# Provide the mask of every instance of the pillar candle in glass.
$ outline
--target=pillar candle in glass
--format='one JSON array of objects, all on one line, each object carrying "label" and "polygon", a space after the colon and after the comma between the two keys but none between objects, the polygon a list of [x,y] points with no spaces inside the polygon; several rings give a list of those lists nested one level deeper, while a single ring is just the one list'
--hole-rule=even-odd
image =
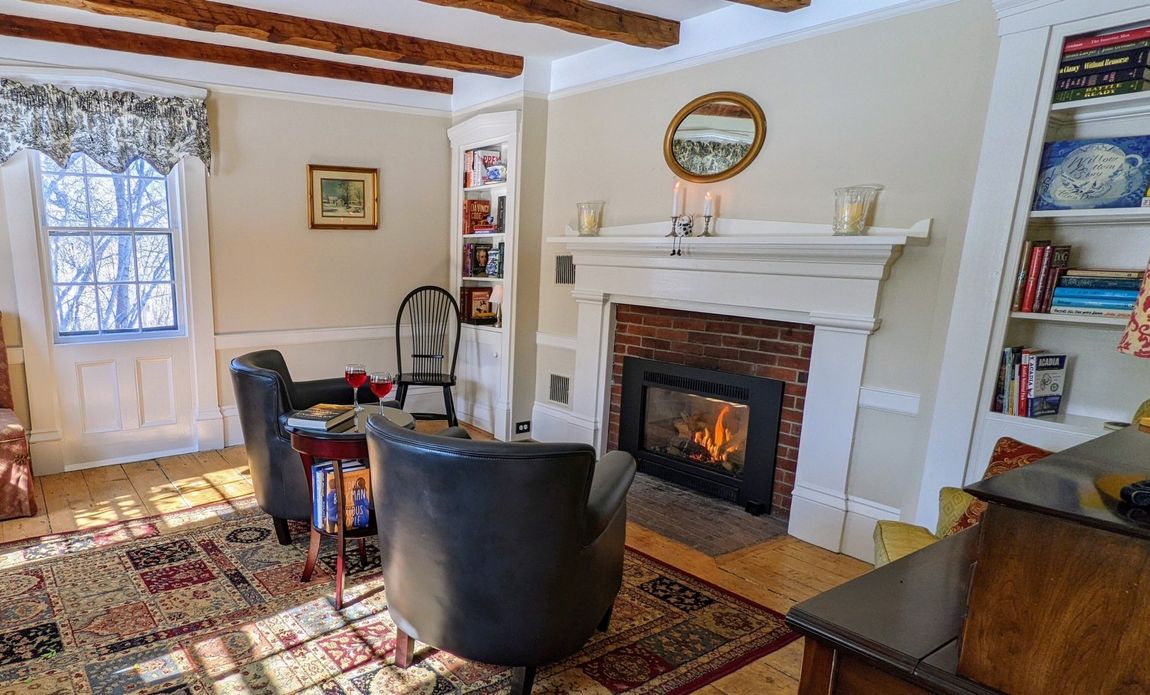
[{"label": "pillar candle in glass", "polygon": [[832,224],[833,233],[837,235],[855,235],[860,234],[864,231],[869,210],[875,196],[883,187],[876,185],[861,185],[835,189],[835,212]]},{"label": "pillar candle in glass", "polygon": [[599,232],[602,220],[602,212],[604,205],[604,201],[589,201],[585,202],[577,203],[577,216],[578,232],[579,236],[597,236]]}]

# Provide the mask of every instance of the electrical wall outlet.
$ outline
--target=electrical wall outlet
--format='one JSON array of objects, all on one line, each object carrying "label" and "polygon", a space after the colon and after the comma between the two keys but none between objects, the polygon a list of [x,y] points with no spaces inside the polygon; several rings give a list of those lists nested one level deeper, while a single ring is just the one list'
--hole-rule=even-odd
[{"label": "electrical wall outlet", "polygon": [[515,423],[515,434],[521,434],[530,432],[530,421],[524,421]]}]

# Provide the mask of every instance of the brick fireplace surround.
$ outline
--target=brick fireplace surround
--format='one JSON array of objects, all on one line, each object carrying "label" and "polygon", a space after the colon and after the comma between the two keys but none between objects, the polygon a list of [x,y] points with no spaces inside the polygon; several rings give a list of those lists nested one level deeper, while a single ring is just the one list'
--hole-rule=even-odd
[{"label": "brick fireplace surround", "polygon": [[[783,368],[797,371],[782,376],[796,386],[787,418],[802,413],[801,443],[795,420],[786,421],[784,479],[793,483],[787,526],[790,535],[824,548],[867,558],[873,554],[871,535],[875,520],[897,518],[899,511],[847,493],[869,336],[882,326],[878,313],[881,286],[909,238],[928,239],[932,220],[921,220],[907,229],[870,227],[866,236],[833,236],[830,225],[775,221],[721,219],[717,237],[681,239],[681,254],[671,254],[665,221],[603,228],[599,237],[551,236],[547,241],[567,247],[577,268],[575,288],[576,324],[569,409],[537,407],[533,417],[536,433],[543,441],[586,441],[603,453],[617,426],[612,406],[618,359],[613,340],[621,338],[628,353],[667,361],[704,360],[703,366],[732,370]],[[809,358],[806,384],[800,383],[795,358]],[[786,352],[801,333],[807,341],[797,355]],[[788,339],[754,335],[758,329],[773,337],[782,325]],[[697,350],[718,349],[704,359]],[[616,320],[625,322],[624,332],[616,332]]]},{"label": "brick fireplace surround", "polygon": [[608,442],[608,449],[617,448],[624,356],[657,360],[673,364],[723,371],[728,373],[777,379],[785,382],[783,408],[778,441],[774,485],[770,515],[783,520],[789,519],[814,331],[814,326],[775,321],[625,304],[618,304],[616,309]]}]

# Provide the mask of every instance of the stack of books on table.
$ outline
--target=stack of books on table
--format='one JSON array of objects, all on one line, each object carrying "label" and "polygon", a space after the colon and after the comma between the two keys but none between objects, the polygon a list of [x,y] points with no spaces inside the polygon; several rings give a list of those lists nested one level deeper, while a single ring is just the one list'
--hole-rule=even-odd
[{"label": "stack of books on table", "polygon": [[1129,317],[1137,298],[1144,271],[1136,270],[1070,269],[1063,274],[1053,292],[1052,304],[1049,310],[1052,314],[1125,318]]},{"label": "stack of books on table", "polygon": [[1012,311],[1035,313],[1046,313],[1051,306],[1054,288],[1066,271],[1069,264],[1071,249],[1070,245],[1053,245],[1050,240],[1029,241],[1025,242],[1012,300]]},{"label": "stack of books on table", "polygon": [[[372,508],[370,475],[366,466],[361,462],[345,462],[342,467],[343,478],[344,526],[345,531],[367,528],[370,524]],[[312,467],[313,515],[313,524],[329,533],[337,533],[338,511],[338,503],[334,464],[327,463]]]},{"label": "stack of books on table", "polygon": [[352,405],[332,404],[321,403],[306,409],[292,411],[289,415],[286,422],[287,426],[292,427],[321,430],[333,430],[345,425],[354,418],[355,412]]},{"label": "stack of books on table", "polygon": [[1069,40],[1064,43],[1053,102],[1058,103],[1144,91],[1150,83],[1150,26]]},{"label": "stack of books on table", "polygon": [[1059,414],[1063,396],[1068,358],[1066,354],[1047,353],[1044,349],[1021,346],[1004,347],[992,410],[1001,413],[1026,417],[1039,417]]}]

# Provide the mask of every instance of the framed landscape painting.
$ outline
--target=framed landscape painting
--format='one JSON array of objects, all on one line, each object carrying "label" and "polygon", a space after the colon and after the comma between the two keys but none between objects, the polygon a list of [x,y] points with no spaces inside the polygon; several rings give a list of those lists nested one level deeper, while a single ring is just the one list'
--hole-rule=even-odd
[{"label": "framed landscape painting", "polygon": [[309,229],[377,229],[379,216],[378,203],[378,169],[319,165],[308,165],[308,209]]}]

